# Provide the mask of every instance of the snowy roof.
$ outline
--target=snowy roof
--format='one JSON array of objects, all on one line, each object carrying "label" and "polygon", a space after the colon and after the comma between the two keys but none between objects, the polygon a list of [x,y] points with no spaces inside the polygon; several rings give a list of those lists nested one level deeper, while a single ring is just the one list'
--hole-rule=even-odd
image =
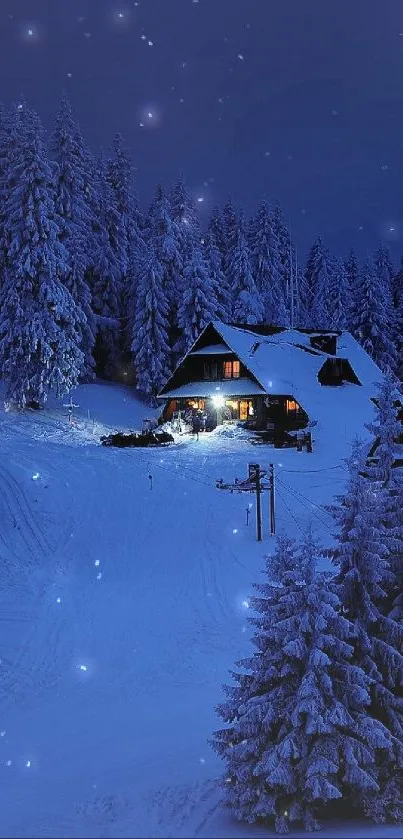
[{"label": "snowy roof", "polygon": [[[219,388],[222,394],[227,396],[266,394],[293,396],[308,414],[311,420],[324,421],[326,425],[337,429],[338,425],[355,427],[357,431],[373,418],[373,404],[370,398],[376,396],[375,384],[383,379],[381,371],[349,332],[334,333],[337,337],[337,351],[336,355],[311,347],[310,338],[314,335],[321,335],[321,331],[304,332],[294,329],[285,329],[272,335],[263,335],[246,328],[231,326],[215,320],[211,325],[227,347],[234,352],[250,373],[254,380],[232,379],[222,382],[194,382],[171,389],[168,382],[161,397],[210,396]],[[341,387],[322,386],[317,378],[319,372],[327,360],[336,358],[348,360],[361,385],[345,382]],[[197,352],[197,340],[193,346]]]},{"label": "snowy roof", "polygon": [[219,394],[225,397],[240,396],[251,396],[259,394],[264,394],[264,390],[256,382],[251,379],[245,378],[222,380],[224,381],[212,381],[200,380],[196,382],[191,382],[169,390],[167,396],[170,398],[191,398],[196,397],[207,398]]},{"label": "snowy roof", "polygon": [[321,385],[318,380],[318,374],[327,359],[335,356],[311,347],[310,340],[311,335],[321,333],[303,333],[297,330],[287,329],[274,335],[265,337],[244,329],[231,326],[215,321],[213,325],[223,339],[227,343],[257,380],[267,394],[293,395],[312,419],[328,418],[329,412],[345,412],[356,411],[363,412],[363,402],[368,403],[368,422],[371,417],[373,408],[369,399],[376,395],[375,383],[382,379],[382,372],[349,332],[342,332],[338,338],[337,357],[347,359],[359,380],[362,386],[346,383],[342,387],[334,388]]},{"label": "snowy roof", "polygon": [[227,354],[230,352],[229,348],[224,342],[219,344],[210,345],[193,350],[188,354],[193,355],[206,355]]}]

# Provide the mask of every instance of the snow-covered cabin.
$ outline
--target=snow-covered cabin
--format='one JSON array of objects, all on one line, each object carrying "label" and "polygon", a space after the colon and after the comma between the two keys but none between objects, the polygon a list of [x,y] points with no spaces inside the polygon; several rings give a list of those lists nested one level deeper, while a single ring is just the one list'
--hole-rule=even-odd
[{"label": "snow-covered cabin", "polygon": [[314,331],[255,325],[236,326],[214,321],[207,325],[175,370],[158,396],[158,400],[165,401],[164,418],[169,421],[176,411],[201,410],[207,415],[207,429],[228,421],[243,421],[260,430],[280,428],[287,431],[305,428],[311,420],[334,427],[336,414],[341,418],[354,412],[362,418],[362,423],[368,421],[372,409],[371,402],[377,394],[375,384],[382,379],[382,372],[350,333],[335,331]]}]

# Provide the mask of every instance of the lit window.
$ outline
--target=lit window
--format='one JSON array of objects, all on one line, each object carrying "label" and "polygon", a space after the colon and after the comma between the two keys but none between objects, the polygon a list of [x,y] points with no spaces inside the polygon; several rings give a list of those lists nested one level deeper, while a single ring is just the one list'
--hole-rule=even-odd
[{"label": "lit window", "polygon": [[223,375],[225,379],[234,378],[240,378],[240,362],[237,360],[233,361],[224,361],[223,366]]},{"label": "lit window", "polygon": [[299,404],[294,400],[292,399],[287,399],[286,402],[286,407],[287,413],[294,412],[298,411],[300,408]]}]

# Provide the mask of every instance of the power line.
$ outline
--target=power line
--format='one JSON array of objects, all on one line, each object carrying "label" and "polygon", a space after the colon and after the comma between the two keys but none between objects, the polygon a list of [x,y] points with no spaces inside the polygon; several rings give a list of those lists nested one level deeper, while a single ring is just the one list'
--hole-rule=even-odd
[{"label": "power line", "polygon": [[306,470],[289,470],[281,468],[281,472],[284,473],[303,474],[324,472],[337,469],[343,469],[343,471],[347,471],[345,467],[341,464],[337,465],[320,469]]},{"label": "power line", "polygon": [[297,526],[300,530],[303,535],[305,535],[304,531],[285,500],[281,491],[280,491],[277,486],[277,493],[282,501],[292,519],[293,519]]}]

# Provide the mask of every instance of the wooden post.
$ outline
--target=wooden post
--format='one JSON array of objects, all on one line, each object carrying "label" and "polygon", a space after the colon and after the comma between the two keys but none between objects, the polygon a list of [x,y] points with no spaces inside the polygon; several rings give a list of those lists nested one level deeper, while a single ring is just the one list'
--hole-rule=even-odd
[{"label": "wooden post", "polygon": [[256,507],[257,529],[257,540],[262,542],[262,523],[261,500],[261,484],[260,471],[260,467],[257,463],[256,468],[255,476],[256,490]]},{"label": "wooden post", "polygon": [[270,483],[269,502],[270,506],[270,531],[271,535],[275,535],[275,493],[274,470],[274,464],[270,464],[270,473],[269,477]]}]

